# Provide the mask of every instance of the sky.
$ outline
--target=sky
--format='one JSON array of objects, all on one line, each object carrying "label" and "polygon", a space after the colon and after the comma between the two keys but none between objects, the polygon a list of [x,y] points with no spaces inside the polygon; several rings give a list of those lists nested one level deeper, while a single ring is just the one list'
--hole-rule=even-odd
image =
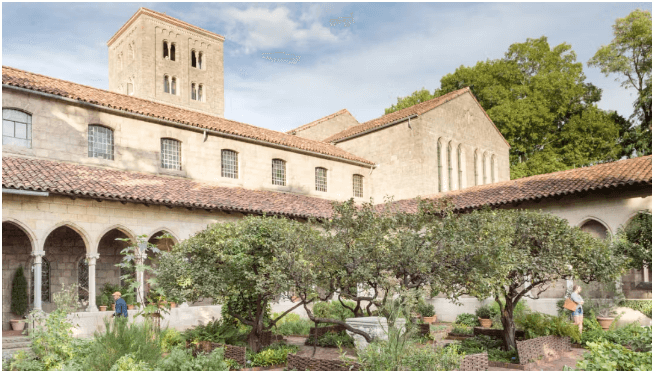
[{"label": "sky", "polygon": [[[108,89],[108,51],[106,42],[141,6],[158,11],[224,36],[225,118],[280,131],[286,131],[346,108],[360,123],[377,118],[400,97],[406,96],[423,87],[433,92],[440,84],[440,79],[460,66],[472,66],[479,61],[502,58],[511,44],[546,35],[551,47],[568,42],[584,67],[585,79],[603,90],[599,108],[616,111],[627,118],[632,114],[636,92],[621,87],[615,76],[605,77],[599,70],[586,64],[600,46],[608,44],[613,38],[612,25],[635,9],[652,10],[652,3],[275,3],[8,3],[2,3],[2,65],[13,67],[103,89]],[[266,54],[280,52],[300,57],[298,63],[273,62],[262,57]],[[351,16],[354,22],[347,27],[342,23],[330,24],[330,20]]]}]

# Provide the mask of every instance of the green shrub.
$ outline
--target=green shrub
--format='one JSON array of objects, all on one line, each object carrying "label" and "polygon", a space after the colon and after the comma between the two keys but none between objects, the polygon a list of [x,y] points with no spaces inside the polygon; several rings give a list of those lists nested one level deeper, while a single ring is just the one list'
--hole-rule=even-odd
[{"label": "green shrub", "polygon": [[652,300],[625,300],[620,303],[620,306],[627,307],[639,311],[647,316],[647,317],[652,318]]},{"label": "green shrub", "polygon": [[[277,322],[275,328],[274,326],[272,330],[274,334],[286,336],[293,335],[309,335],[310,328],[314,327],[314,323],[307,319],[302,319],[298,314],[294,313],[289,313]],[[274,313],[272,318],[275,319],[280,315],[278,313]]]},{"label": "green shrub", "polygon": [[456,316],[455,324],[461,324],[469,327],[473,327],[478,326],[479,323],[476,315],[471,314],[467,313],[463,313]]},{"label": "green shrub", "polygon": [[576,365],[579,369],[587,371],[602,371],[606,370],[625,371],[652,371],[652,352],[634,352],[618,344],[614,344],[607,341],[601,341],[599,342],[591,342],[587,344],[588,352],[584,354],[583,360],[578,361]]},{"label": "green shrub", "polygon": [[[530,308],[527,305],[522,299],[515,305],[513,314],[515,321],[531,312]],[[499,328],[503,328],[501,324],[501,320],[499,304],[494,301],[490,304],[491,316],[492,321],[493,319],[493,324],[499,324]],[[500,299],[504,306],[505,301],[504,299]]]},{"label": "green shrub", "polygon": [[454,324],[451,333],[455,335],[472,335],[474,331],[473,328],[462,324]]},{"label": "green shrub", "polygon": [[490,319],[492,318],[494,314],[492,311],[491,307],[487,305],[485,305],[476,309],[475,313],[477,317],[484,319]]},{"label": "green shrub", "polygon": [[[314,304],[313,308],[313,312],[314,316],[321,318],[328,318],[337,320],[344,321],[348,318],[355,317],[352,311],[346,308],[337,300],[334,301],[326,302],[318,302]],[[356,305],[356,302],[346,300],[342,302],[353,309]]]},{"label": "green shrub", "polygon": [[192,342],[203,341],[208,341],[225,344],[242,346],[246,344],[247,337],[250,330],[249,326],[240,325],[239,321],[235,319],[225,319],[210,321],[205,325],[200,325],[182,332],[184,339]]},{"label": "green shrub", "polygon": [[416,309],[417,313],[424,317],[433,317],[435,314],[435,310],[433,305],[426,302],[424,298],[421,297],[418,301],[416,307]]},{"label": "green shrub", "polygon": [[525,335],[528,340],[537,337],[553,335],[560,336],[566,336],[577,342],[581,342],[581,336],[577,326],[570,322],[567,318],[559,316],[554,316],[536,312],[534,313],[530,313],[516,319],[515,321],[517,326],[525,331]]},{"label": "green shrub", "polygon": [[438,371],[453,370],[459,367],[462,357],[459,353],[458,346],[452,345],[445,347],[421,347],[413,345],[407,348],[406,354],[401,361],[401,364],[405,369],[413,371]]},{"label": "green shrub", "polygon": [[288,353],[296,353],[299,349],[299,347],[277,343],[263,349],[258,353],[255,354],[251,353],[248,355],[248,359],[250,366],[255,367],[259,366],[262,367],[277,365],[286,364]]},{"label": "green shrub", "polygon": [[505,351],[502,349],[503,345],[503,340],[483,335],[479,335],[475,337],[461,341],[460,350],[463,354],[475,354],[487,352],[490,360],[494,361],[510,363],[519,363],[518,355],[516,350]]},{"label": "green shrub", "polygon": [[144,362],[135,360],[131,355],[124,355],[111,367],[110,371],[152,371],[153,369],[151,366]]},{"label": "green shrub", "polygon": [[221,347],[214,350],[209,354],[201,354],[194,358],[190,349],[174,348],[168,356],[160,361],[155,371],[228,371],[230,368],[230,362],[227,362],[224,358],[224,351]]},{"label": "green shrub", "polygon": [[12,284],[11,301],[11,305],[10,309],[13,314],[23,317],[27,313],[28,309],[28,304],[27,281],[24,275],[24,271],[22,266],[19,266],[14,277]]},{"label": "green shrub", "polygon": [[175,347],[184,344],[185,340],[183,336],[180,332],[173,328],[169,328],[161,332],[160,339],[161,337],[161,349],[163,353],[167,353],[171,351]]},{"label": "green shrub", "polygon": [[[348,335],[344,330],[340,332],[328,332],[318,339],[317,345],[323,347],[338,347],[349,348],[354,347],[354,342],[353,338]],[[313,345],[314,341],[314,337],[309,337],[306,342],[307,345]]]},{"label": "green shrub", "polygon": [[593,342],[607,341],[611,343],[618,344],[625,346],[630,346],[634,349],[645,351],[651,351],[652,335],[652,327],[642,327],[636,322],[620,328],[614,325],[607,331],[602,330],[594,317],[590,318],[584,318],[584,330],[581,339],[581,344],[587,344]]}]

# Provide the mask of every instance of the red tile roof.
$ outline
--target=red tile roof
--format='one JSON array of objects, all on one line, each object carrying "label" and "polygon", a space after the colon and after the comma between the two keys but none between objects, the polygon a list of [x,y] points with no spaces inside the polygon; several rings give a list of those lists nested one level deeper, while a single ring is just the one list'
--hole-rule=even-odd
[{"label": "red tile roof", "polygon": [[48,160],[32,158],[2,156],[2,188],[49,192],[53,194],[137,203],[164,205],[175,207],[187,207],[259,214],[265,213],[293,217],[330,217],[332,210],[331,201],[307,196],[269,191],[261,191],[232,187],[224,187],[183,178],[169,177]]},{"label": "red tile roof", "polygon": [[164,13],[157,12],[146,8],[141,7],[112,37],[107,43],[108,47],[123,33],[127,30],[140,15],[147,15],[152,17],[172,24],[185,29],[202,34],[211,38],[223,41],[225,40],[224,36],[214,33],[193,25],[169,16]]},{"label": "red tile roof", "polygon": [[214,130],[219,132],[262,141],[348,160],[369,164],[375,163],[349,153],[342,149],[333,145],[246,124],[211,115],[180,108],[135,97],[95,88],[25,71],[10,67],[3,66],[2,79],[3,84],[51,94],[97,105],[175,122],[200,128]]},{"label": "red tile roof", "polygon": [[377,128],[390,123],[416,115],[421,115],[437,107],[466,93],[469,93],[494,127],[506,143],[509,145],[488,115],[476,99],[468,87],[466,87],[446,94],[401,110],[390,113],[380,117],[346,129],[323,140],[324,142],[329,143],[337,142],[369,130]]},{"label": "red tile roof", "polygon": [[[484,206],[497,206],[524,201],[532,201],[590,191],[617,188],[630,185],[652,185],[652,155],[569,170],[539,175],[502,182],[472,187],[460,190],[429,196],[422,198],[434,200],[447,197],[451,200],[457,210],[475,209]],[[417,211],[417,203],[415,199],[408,199],[394,202],[394,206],[400,210],[409,211]]]},{"label": "red tile roof", "polygon": [[326,121],[343,114],[348,114],[353,117],[350,112],[346,109],[343,109],[339,111],[319,119],[291,130],[290,130],[285,133],[289,134],[293,134],[300,131],[305,130]]}]

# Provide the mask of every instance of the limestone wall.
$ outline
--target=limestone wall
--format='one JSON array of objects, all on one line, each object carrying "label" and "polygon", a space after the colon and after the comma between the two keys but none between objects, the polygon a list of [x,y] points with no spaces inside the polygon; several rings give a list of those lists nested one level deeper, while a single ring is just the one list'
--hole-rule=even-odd
[{"label": "limestone wall", "polygon": [[358,125],[359,123],[349,112],[347,113],[341,114],[310,127],[297,131],[295,135],[301,137],[319,141],[325,139],[350,127]]}]

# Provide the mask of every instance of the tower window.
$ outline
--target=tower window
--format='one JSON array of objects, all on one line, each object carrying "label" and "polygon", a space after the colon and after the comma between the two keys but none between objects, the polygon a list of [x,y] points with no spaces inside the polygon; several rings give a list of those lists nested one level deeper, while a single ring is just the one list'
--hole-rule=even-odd
[{"label": "tower window", "polygon": [[221,176],[224,177],[236,179],[238,178],[238,156],[237,152],[230,150],[225,149],[221,151]]},{"label": "tower window", "polygon": [[161,164],[162,168],[166,169],[181,170],[181,142],[175,139],[161,138]]},{"label": "tower window", "polygon": [[176,91],[177,80],[176,77],[172,77],[171,82],[171,94],[175,95],[177,94]]},{"label": "tower window", "polygon": [[3,145],[14,145],[29,148],[31,148],[32,132],[32,122],[31,115],[14,109],[3,109],[3,124],[2,133],[3,137],[2,142]]},{"label": "tower window", "polygon": [[203,85],[201,84],[199,84],[198,89],[198,93],[197,100],[202,102],[203,100]]},{"label": "tower window", "polygon": [[171,43],[170,48],[170,59],[171,61],[175,61],[176,53],[176,47],[175,43]]},{"label": "tower window", "polygon": [[113,151],[114,153],[114,148],[113,131],[110,129],[103,126],[95,125],[89,125],[88,130],[88,157],[101,158],[109,160],[113,160],[114,158]]},{"label": "tower window", "polygon": [[356,197],[362,198],[363,196],[363,176],[358,174],[354,174],[353,177],[353,196]]},{"label": "tower window", "polygon": [[164,92],[166,93],[170,93],[170,84],[168,75],[164,75]]},{"label": "tower window", "polygon": [[168,43],[169,42],[165,41],[163,43],[163,57],[164,59],[168,59],[169,57],[169,52]]},{"label": "tower window", "polygon": [[286,171],[285,161],[280,159],[272,159],[272,184],[277,185],[286,186]]},{"label": "tower window", "polygon": [[201,69],[203,68],[203,54],[204,53],[200,52],[198,54],[198,58],[197,65],[198,63],[198,68]]},{"label": "tower window", "polygon": [[192,83],[191,86],[191,99],[193,100],[197,100],[197,92],[196,87],[197,87],[195,83]]},{"label": "tower window", "polygon": [[197,68],[197,65],[196,54],[195,50],[192,50],[191,55],[191,66]]},{"label": "tower window", "polygon": [[315,187],[316,191],[327,192],[327,169],[321,167],[317,167],[316,169],[315,167]]}]

